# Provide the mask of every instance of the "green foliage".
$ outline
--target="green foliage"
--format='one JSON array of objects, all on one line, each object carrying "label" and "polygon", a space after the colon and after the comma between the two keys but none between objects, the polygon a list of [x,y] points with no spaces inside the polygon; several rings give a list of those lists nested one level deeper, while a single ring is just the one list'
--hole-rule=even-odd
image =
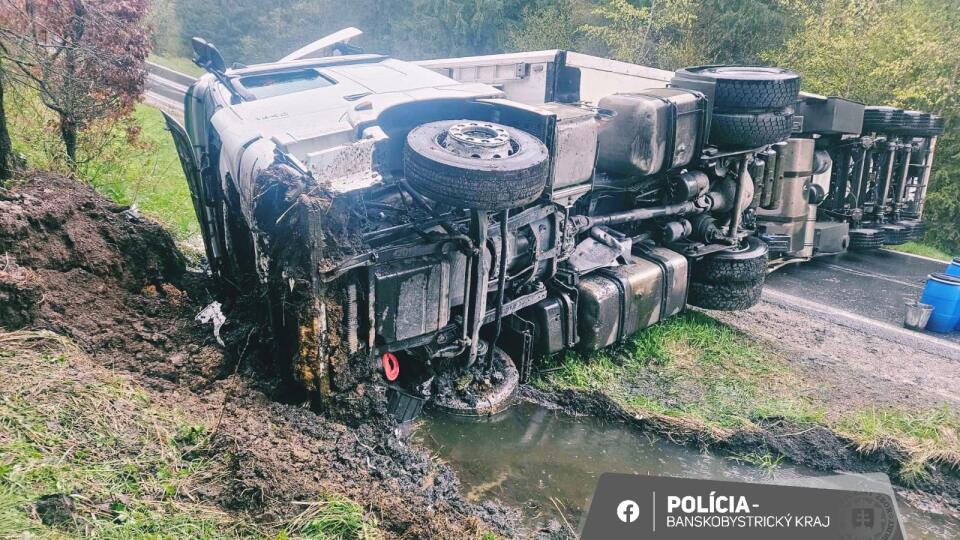
[{"label": "green foliage", "polygon": [[[356,0],[348,5],[332,0],[279,0],[265,5],[261,0],[216,0],[208,2],[176,0],[176,12],[182,28],[180,46],[186,50],[190,36],[201,36],[217,45],[228,62],[240,61],[246,63],[272,61],[322,36],[348,26],[356,26],[365,32],[358,44],[371,52],[379,52],[410,59],[429,57],[492,53],[501,50],[513,22],[519,20],[527,3],[520,0]],[[160,49],[160,53],[175,54],[179,52]]]},{"label": "green foliage", "polygon": [[779,46],[789,31],[789,18],[778,2],[769,0],[658,0],[636,4],[623,0],[608,0],[593,10],[598,21],[583,26],[584,33],[594,38],[606,47],[606,53],[620,60],[672,70],[691,65],[719,63],[756,63],[763,51]]},{"label": "green foliage", "polygon": [[75,167],[68,166],[59,134],[55,115],[42,105],[34,93],[22,87],[13,87],[17,92],[9,94],[8,120],[15,151],[26,156],[27,166],[74,175],[122,204],[137,204],[142,211],[168,225],[179,238],[187,238],[199,231],[188,189],[176,151],[159,111],[144,105],[138,105],[131,115],[112,120],[104,120],[90,126],[81,134]]},{"label": "green foliage", "polygon": [[939,142],[924,217],[931,224],[924,241],[946,251],[960,251],[960,84],[960,12],[954,0],[821,0],[813,3],[798,2],[790,8],[801,23],[799,29],[782,48],[772,49],[764,56],[769,62],[794,69],[802,73],[804,90],[830,95],[839,95],[870,104],[883,104],[935,112],[947,118],[948,131]]},{"label": "green foliage", "polygon": [[585,15],[588,11],[585,7],[585,2],[574,0],[559,0],[547,2],[534,3],[523,10],[519,23],[510,31],[509,36],[511,48],[526,51],[550,49],[577,49],[583,38],[580,28],[586,22]]},{"label": "green foliage", "polygon": [[321,500],[304,504],[305,510],[294,519],[284,530],[284,535],[311,540],[367,540],[379,537],[375,520],[366,518],[363,507],[347,498],[334,494],[329,494]]}]

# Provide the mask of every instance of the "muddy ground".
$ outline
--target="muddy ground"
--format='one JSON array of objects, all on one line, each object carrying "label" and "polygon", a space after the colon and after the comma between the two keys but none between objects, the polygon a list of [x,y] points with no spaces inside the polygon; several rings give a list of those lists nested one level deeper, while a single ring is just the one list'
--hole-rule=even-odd
[{"label": "muddy ground", "polygon": [[[225,349],[218,346],[209,327],[194,322],[194,316],[213,298],[202,273],[191,271],[166,230],[99,196],[73,180],[40,173],[16,188],[0,191],[0,327],[47,329],[73,338],[99,364],[126,373],[149,390],[158,402],[189,409],[195,416],[207,418],[214,433],[214,449],[234,455],[232,470],[219,489],[200,494],[207,502],[265,523],[281,522],[300,511],[296,504],[330,491],[352,498],[374,514],[387,537],[473,538],[487,531],[510,537],[532,533],[518,530],[518,513],[495,504],[473,505],[462,496],[451,470],[400,436],[384,418],[359,416],[350,421],[336,421],[311,411],[309,404],[286,402],[275,378],[264,372],[257,329],[236,319],[224,325]],[[807,380],[818,380],[824,395],[837,404],[851,408],[868,403],[926,406],[959,402],[960,375],[952,360],[884,342],[883,337],[858,335],[763,302],[751,310],[731,317],[710,313],[743,332],[781,347]],[[676,437],[679,442],[710,446],[732,454],[770,449],[798,463],[822,469],[890,472],[898,458],[888,448],[864,455],[826,429],[802,427],[772,420],[758,431],[738,433],[722,441],[694,433]],[[605,396],[570,392],[548,394],[525,388],[526,398],[551,403],[573,413],[617,419],[651,430],[663,431],[663,427],[626,413]],[[956,471],[937,470],[919,487],[901,492],[929,508],[957,512],[960,484]]]},{"label": "muddy ground", "polygon": [[279,523],[303,510],[295,502],[314,500],[327,491],[345,495],[372,511],[387,537],[474,538],[488,530],[508,537],[516,529],[517,514],[492,504],[473,505],[460,496],[454,475],[421,449],[412,447],[382,418],[370,417],[347,425],[316,414],[307,405],[277,401],[277,388],[269,373],[255,372],[258,336],[254,328],[229,319],[223,329],[227,348],[219,348],[210,330],[193,318],[212,297],[202,274],[186,270],[186,262],[163,227],[97,195],[93,190],[72,180],[48,174],[39,174],[0,194],[0,325],[9,330],[25,327],[50,330],[70,337],[97,363],[127,374],[148,390],[155,401],[188,410],[192,415],[209,419],[215,450],[231,454],[232,469],[217,490],[200,494],[204,501],[264,523]]}]

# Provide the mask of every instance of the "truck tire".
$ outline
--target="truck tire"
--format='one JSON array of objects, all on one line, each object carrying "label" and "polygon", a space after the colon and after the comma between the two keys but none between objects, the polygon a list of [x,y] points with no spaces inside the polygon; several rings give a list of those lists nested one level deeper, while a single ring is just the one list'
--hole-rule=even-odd
[{"label": "truck tire", "polygon": [[800,88],[800,74],[782,68],[755,66],[699,66],[682,69],[676,72],[676,78],[713,82],[715,86],[713,105],[715,109],[777,109],[793,105],[797,100]]},{"label": "truck tire", "polygon": [[688,301],[690,305],[713,310],[730,311],[745,310],[757,304],[760,299],[764,282],[764,277],[753,281],[743,282],[715,283],[691,282],[689,288]]},{"label": "truck tire", "polygon": [[547,183],[549,156],[547,148],[539,139],[521,130],[489,122],[465,120],[454,120],[423,124],[411,130],[407,137],[403,159],[406,178],[413,188],[432,200],[456,207],[490,211],[495,211],[519,207],[538,198]]},{"label": "truck tire", "polygon": [[879,249],[883,246],[884,240],[884,235],[882,231],[877,229],[871,229],[861,228],[859,229],[853,229],[849,231],[849,236],[850,240],[849,247],[850,251],[863,251]]},{"label": "truck tire", "polygon": [[904,110],[898,108],[883,106],[865,106],[862,133],[888,133],[896,131],[901,128]]},{"label": "truck tire", "polygon": [[881,227],[883,235],[883,245],[901,245],[911,240],[912,234],[912,228],[897,224],[888,224]]},{"label": "truck tire", "polygon": [[790,107],[780,111],[756,113],[720,113],[716,112],[712,115],[710,135],[710,142],[721,148],[754,148],[783,141],[789,138],[792,129],[793,117],[793,111]]},{"label": "truck tire", "polygon": [[768,245],[758,238],[750,236],[746,239],[741,247],[733,250],[721,252],[708,256],[692,265],[692,272],[693,280],[703,283],[734,283],[753,282],[765,276],[768,259]]}]

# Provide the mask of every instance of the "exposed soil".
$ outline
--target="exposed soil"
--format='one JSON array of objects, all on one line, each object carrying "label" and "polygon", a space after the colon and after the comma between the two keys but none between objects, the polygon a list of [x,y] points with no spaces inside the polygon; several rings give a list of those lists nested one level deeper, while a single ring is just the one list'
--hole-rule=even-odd
[{"label": "exposed soil", "polygon": [[226,349],[219,348],[210,329],[194,321],[194,317],[211,298],[203,275],[185,271],[185,262],[169,234],[159,225],[136,216],[71,179],[39,173],[0,196],[0,325],[10,330],[23,327],[47,329],[71,337],[99,364],[128,372],[160,402],[188,409],[196,416],[211,419],[215,449],[232,455],[232,468],[221,489],[200,495],[228,512],[241,513],[271,524],[300,512],[294,502],[314,500],[327,491],[349,496],[375,514],[388,537],[470,538],[485,530],[509,536],[518,522],[516,514],[492,504],[474,505],[460,496],[454,474],[423,451],[410,445],[387,420],[354,412],[349,425],[315,413],[305,405],[277,402],[270,394],[277,382],[260,372],[252,376],[258,340],[256,329],[228,316],[223,332]]},{"label": "exposed soil", "polygon": [[794,367],[800,371],[804,379],[817,381],[817,392],[824,400],[836,405],[830,409],[839,410],[861,409],[866,406],[895,406],[901,409],[940,407],[960,408],[960,357],[949,358],[909,346],[890,336],[862,331],[814,317],[798,309],[792,309],[762,300],[758,305],[746,311],[734,313],[708,312],[709,315],[782,352]]}]

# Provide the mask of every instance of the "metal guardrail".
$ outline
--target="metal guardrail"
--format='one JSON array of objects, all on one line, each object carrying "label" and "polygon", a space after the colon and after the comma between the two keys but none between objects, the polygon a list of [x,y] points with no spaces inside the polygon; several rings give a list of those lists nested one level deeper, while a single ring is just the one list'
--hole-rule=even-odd
[{"label": "metal guardrail", "polygon": [[183,104],[187,89],[196,79],[191,76],[152,62],[147,62],[148,76],[145,95],[146,102],[176,116],[182,117],[184,108]]}]

